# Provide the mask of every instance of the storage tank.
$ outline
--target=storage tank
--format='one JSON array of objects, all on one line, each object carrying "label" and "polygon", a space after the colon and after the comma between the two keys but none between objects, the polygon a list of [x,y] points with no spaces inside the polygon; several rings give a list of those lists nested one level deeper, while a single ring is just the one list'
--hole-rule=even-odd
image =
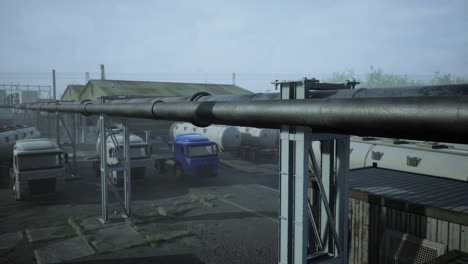
[{"label": "storage tank", "polygon": [[40,132],[35,127],[19,126],[6,126],[4,127],[0,127],[0,162],[5,162],[9,160],[12,156],[13,146],[15,145],[16,141],[29,138],[36,138],[40,137]]},{"label": "storage tank", "polygon": [[377,167],[428,175],[453,179],[455,180],[468,181],[468,150],[451,145],[434,144],[422,142],[379,138],[373,139],[367,139],[354,136],[351,140],[350,169],[376,166]]},{"label": "storage tank", "polygon": [[237,127],[231,126],[212,125],[207,127],[196,127],[190,123],[180,122],[175,122],[170,128],[170,136],[173,140],[178,134],[193,133],[197,133],[202,135],[210,139],[211,141],[216,142],[221,151],[227,151],[236,149],[240,146],[241,142],[241,135],[239,130]]},{"label": "storage tank", "polygon": [[266,149],[274,149],[278,147],[279,141],[279,130],[275,129],[258,128],[246,127],[239,127],[241,134],[241,144],[244,146],[249,146],[261,148]]}]

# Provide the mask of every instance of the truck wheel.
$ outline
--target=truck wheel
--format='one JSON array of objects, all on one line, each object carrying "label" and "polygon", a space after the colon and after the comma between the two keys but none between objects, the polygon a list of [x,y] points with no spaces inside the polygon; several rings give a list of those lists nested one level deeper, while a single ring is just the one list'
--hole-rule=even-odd
[{"label": "truck wheel", "polygon": [[175,175],[176,179],[181,180],[183,180],[183,170],[181,166],[182,165],[177,164],[175,167]]}]

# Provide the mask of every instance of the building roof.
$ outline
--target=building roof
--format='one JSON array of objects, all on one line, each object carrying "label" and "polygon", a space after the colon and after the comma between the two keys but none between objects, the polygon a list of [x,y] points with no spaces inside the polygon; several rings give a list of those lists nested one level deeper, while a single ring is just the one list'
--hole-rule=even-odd
[{"label": "building roof", "polygon": [[74,100],[78,101],[81,93],[85,88],[85,85],[68,85],[63,93],[61,97],[62,100]]},{"label": "building roof", "polygon": [[248,94],[252,92],[234,85],[220,84],[188,83],[164,82],[133,81],[119,80],[90,80],[80,95],[80,100],[88,99],[93,100],[100,96],[118,96],[122,95],[127,96],[153,96],[161,97],[184,96],[190,96],[199,92],[206,92],[214,95],[231,94]]},{"label": "building roof", "polygon": [[49,139],[44,138],[40,138],[38,139],[26,139],[18,141],[16,143],[15,149],[19,151],[41,151],[45,150],[52,151],[61,151],[56,144]]},{"label": "building roof", "polygon": [[378,168],[365,168],[351,171],[349,179],[350,188],[373,195],[395,200],[405,201],[410,204],[420,205],[425,208],[436,208],[451,211],[457,213],[468,214],[468,183],[466,182],[443,178]]},{"label": "building roof", "polygon": [[457,250],[453,250],[449,252],[430,261],[425,264],[468,264],[468,253],[462,252]]}]

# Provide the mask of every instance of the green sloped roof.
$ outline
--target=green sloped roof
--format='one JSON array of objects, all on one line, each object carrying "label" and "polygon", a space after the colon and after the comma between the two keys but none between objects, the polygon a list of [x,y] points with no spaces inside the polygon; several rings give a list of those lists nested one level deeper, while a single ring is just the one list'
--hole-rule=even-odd
[{"label": "green sloped roof", "polygon": [[229,94],[247,94],[252,92],[234,85],[218,84],[188,83],[162,82],[133,81],[117,80],[90,80],[86,86],[86,89],[82,91],[82,95],[88,87],[92,86],[96,89],[100,89],[104,95],[111,96],[123,95],[134,96],[156,96],[161,97],[184,96],[190,96],[198,92],[207,92],[214,95]]},{"label": "green sloped roof", "polygon": [[62,99],[73,100],[79,100],[79,96],[84,89],[85,89],[85,85],[68,85],[63,93],[61,97]]}]

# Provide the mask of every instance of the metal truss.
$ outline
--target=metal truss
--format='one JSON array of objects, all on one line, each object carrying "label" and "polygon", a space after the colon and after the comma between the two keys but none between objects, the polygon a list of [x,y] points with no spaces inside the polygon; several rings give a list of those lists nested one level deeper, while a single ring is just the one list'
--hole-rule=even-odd
[{"label": "metal truss", "polygon": [[[332,134],[314,133],[309,127],[301,126],[282,126],[280,138],[280,221],[279,244],[279,263],[284,264],[323,263],[347,263],[347,235],[348,225],[347,221],[348,209],[347,191],[348,187],[346,176],[349,169],[349,136]],[[305,79],[300,81],[277,82],[280,86],[282,100],[307,99],[311,85],[317,83],[315,79],[309,80]],[[321,153],[314,153],[312,146],[312,141],[319,141],[321,146]],[[319,154],[320,158],[319,164],[315,154]],[[308,198],[308,191],[312,194]],[[310,205],[313,200],[315,206]],[[309,226],[312,232],[309,234]]]},{"label": "metal truss", "polygon": [[[123,146],[121,146],[115,136],[115,132],[112,129],[110,119],[107,115],[101,113],[99,117],[100,145],[100,162],[101,184],[101,215],[100,220],[102,223],[106,223],[110,222],[109,213],[109,205],[108,188],[110,188],[122,211],[122,217],[125,218],[131,217],[132,212],[131,199],[131,185],[130,148],[130,144],[129,133],[127,123],[124,119],[121,120],[123,127],[122,136],[123,134]],[[109,165],[107,159],[107,154],[109,150],[107,146],[107,141],[109,137],[115,147],[115,152],[119,161],[117,165]],[[112,178],[112,174],[116,174],[122,171],[124,188],[122,197]],[[101,97],[101,103],[105,103],[105,99]]]}]

